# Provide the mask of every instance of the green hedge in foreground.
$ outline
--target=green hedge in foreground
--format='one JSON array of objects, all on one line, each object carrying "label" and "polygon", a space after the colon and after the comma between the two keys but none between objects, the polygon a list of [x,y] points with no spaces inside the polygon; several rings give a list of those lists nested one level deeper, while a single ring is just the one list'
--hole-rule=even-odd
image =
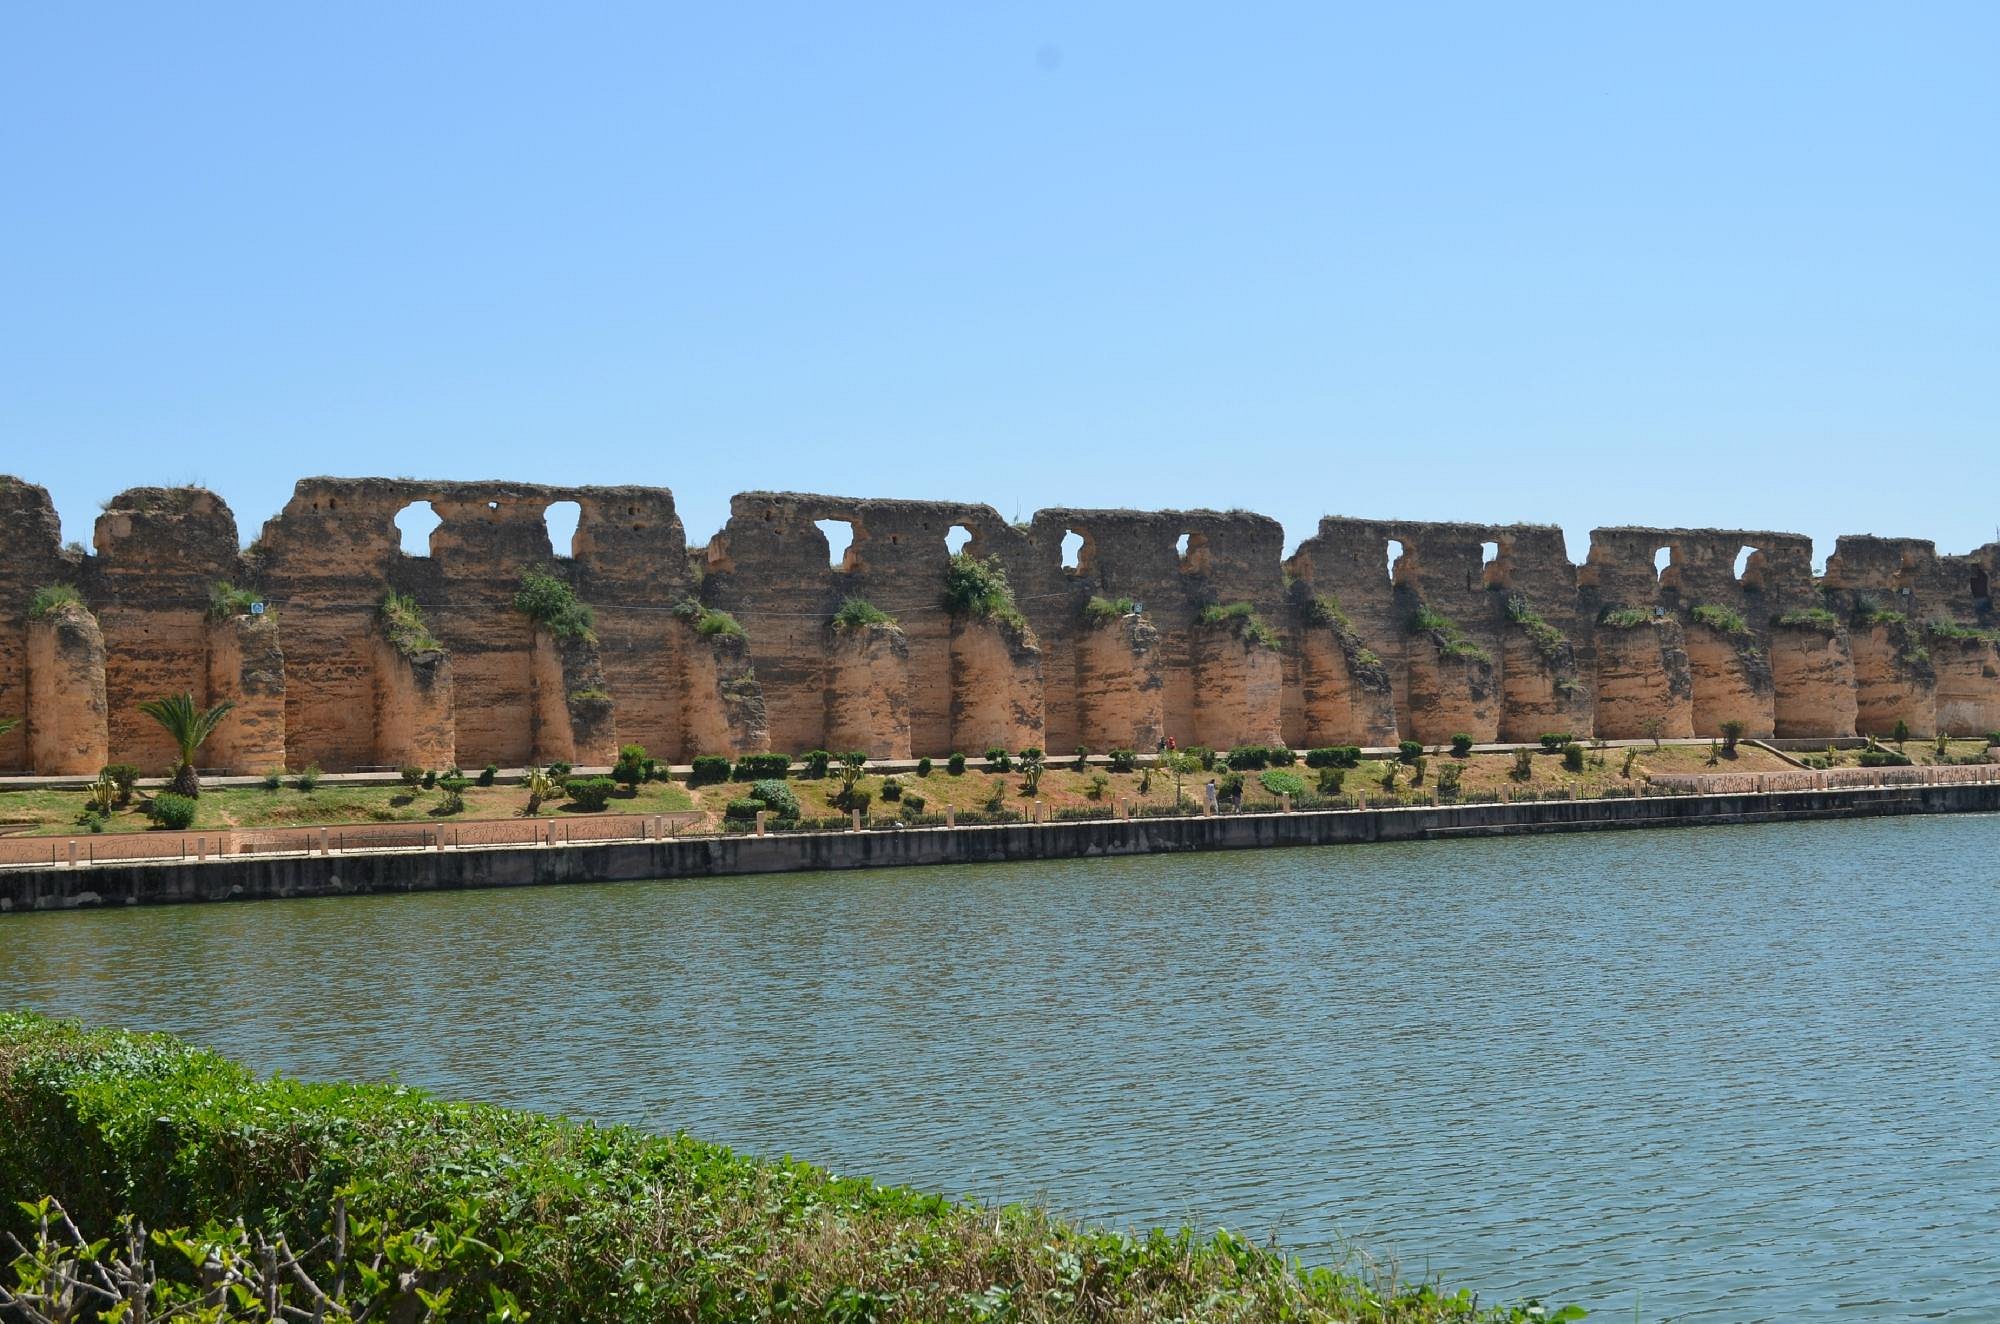
[{"label": "green hedge in foreground", "polygon": [[[1581,1312],[1477,1308],[1469,1297],[1304,1267],[1231,1235],[1154,1232],[1138,1238],[1074,1227],[1027,1208],[991,1209],[832,1174],[803,1163],[746,1159],[713,1144],[433,1098],[412,1088],[260,1079],[234,1062],[163,1036],[88,1029],[31,1014],[0,1014],[0,1228],[34,1246],[36,1217],[16,1204],[54,1195],[88,1237],[113,1236],[125,1214],[155,1230],[153,1256],[163,1276],[191,1279],[190,1262],[258,1263],[247,1238],[280,1233],[321,1287],[344,1278],[343,1308],[326,1316],[455,1320],[1221,1320],[1504,1321],[1577,1318]],[[334,1209],[342,1212],[352,1271],[324,1268]],[[232,1289],[218,1318],[265,1318],[249,1289]]]}]

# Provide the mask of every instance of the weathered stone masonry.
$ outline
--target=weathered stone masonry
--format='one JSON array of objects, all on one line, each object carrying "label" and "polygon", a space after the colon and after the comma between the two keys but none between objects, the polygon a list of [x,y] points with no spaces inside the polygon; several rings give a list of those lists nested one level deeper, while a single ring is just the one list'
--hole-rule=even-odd
[{"label": "weathered stone masonry", "polygon": [[[0,740],[0,772],[86,773],[110,758],[163,772],[172,752],[136,704],[180,689],[238,705],[203,757],[228,771],[607,760],[622,742],[665,756],[860,747],[881,758],[1037,744],[1056,752],[1181,743],[1388,744],[1400,738],[1532,740],[1547,730],[1616,737],[1711,735],[1736,720],[1752,735],[1813,736],[2000,729],[2000,664],[1990,586],[2000,574],[2000,543],[1953,557],[1920,540],[1843,536],[1818,579],[1804,536],[1764,531],[1598,528],[1583,565],[1569,563],[1557,528],[1327,518],[1289,559],[1276,522],[1247,512],[1050,509],[1014,526],[988,506],[757,492],[738,495],[722,532],[693,550],[665,489],[309,478],[246,550],[222,499],[201,489],[136,488],[113,499],[96,522],[93,553],[65,547],[45,489],[0,478],[0,715],[27,719]],[[949,539],[1003,564],[1026,624],[951,617],[941,602]],[[552,570],[595,610],[596,642],[554,638],[511,606],[527,567]],[[389,642],[377,608],[391,589],[418,601],[439,647],[410,655]],[[441,517],[426,557],[402,552],[397,514],[425,502]],[[215,618],[209,593],[221,581],[254,591],[266,614]],[[852,596],[890,613],[896,625],[834,628],[833,613]],[[571,547],[550,546],[545,512],[565,500],[581,510]],[[28,620],[37,588],[75,586],[83,602]],[[853,537],[834,565],[822,522],[844,521]],[[703,611],[731,613],[744,633],[702,628]],[[1093,596],[1131,609],[1086,611]]]}]

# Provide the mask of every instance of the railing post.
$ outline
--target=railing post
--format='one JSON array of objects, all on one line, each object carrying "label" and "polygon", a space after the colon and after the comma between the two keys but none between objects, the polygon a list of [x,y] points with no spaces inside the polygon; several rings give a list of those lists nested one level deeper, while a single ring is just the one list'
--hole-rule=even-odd
[{"label": "railing post", "polygon": [[1044,822],[1044,804],[1037,798],[1033,803],[1033,821],[1038,824]]},{"label": "railing post", "polygon": [[1288,814],[1292,812],[1292,796],[1288,793],[1281,793],[1281,812]]},{"label": "railing post", "polygon": [[318,842],[320,855],[324,857],[328,854],[328,830],[323,827],[318,830]]},{"label": "railing post", "polygon": [[945,826],[948,828],[956,828],[956,821],[955,806],[948,804],[945,808]]},{"label": "railing post", "polygon": [[77,866],[78,858],[78,841],[73,838],[68,840],[68,855],[69,865],[73,868]]},{"label": "railing post", "polygon": [[197,837],[197,862],[205,862],[207,856],[206,837]]},{"label": "railing post", "polygon": [[766,820],[768,811],[759,809],[756,814],[755,832],[758,837],[766,837]]}]

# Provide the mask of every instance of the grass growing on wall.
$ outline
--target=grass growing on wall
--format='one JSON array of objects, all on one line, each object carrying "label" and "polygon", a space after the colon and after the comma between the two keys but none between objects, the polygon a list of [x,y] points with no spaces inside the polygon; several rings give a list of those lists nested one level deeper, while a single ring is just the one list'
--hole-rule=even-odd
[{"label": "grass growing on wall", "polygon": [[31,620],[45,619],[66,605],[82,603],[81,595],[75,587],[65,584],[42,585],[33,591],[26,615]]},{"label": "grass growing on wall", "polygon": [[515,609],[530,617],[556,638],[594,644],[597,640],[594,630],[594,613],[590,607],[579,600],[570,584],[547,571],[529,569],[523,571],[520,587],[513,599]]},{"label": "grass growing on wall", "polygon": [[962,551],[950,557],[945,574],[943,604],[946,610],[956,617],[992,620],[1023,631],[1027,624],[1017,605],[1001,559],[996,555],[983,560]]},{"label": "grass growing on wall", "polygon": [[734,616],[725,611],[708,607],[691,597],[682,597],[671,609],[674,616],[690,625],[701,635],[707,637],[744,638],[747,633]]},{"label": "grass growing on wall", "polygon": [[1840,628],[1840,620],[1833,612],[1824,608],[1801,608],[1773,617],[1773,624],[1781,628],[1802,629],[1829,635],[1837,633]]},{"label": "grass growing on wall", "polygon": [[1489,656],[1484,649],[1465,635],[1461,627],[1452,619],[1425,605],[1419,605],[1406,622],[1410,634],[1431,634],[1440,657],[1477,661],[1490,661]]},{"label": "grass growing on wall", "polygon": [[391,590],[383,598],[379,607],[379,613],[390,643],[406,657],[442,650],[442,646],[432,634],[420,606],[413,597]]},{"label": "grass growing on wall", "polygon": [[[407,1086],[323,1084],[259,1077],[231,1061],[164,1036],[90,1029],[29,1014],[0,1014],[1,1227],[33,1243],[32,1219],[12,1202],[55,1195],[91,1237],[113,1234],[118,1216],[135,1215],[164,1236],[155,1253],[167,1278],[192,1276],[172,1246],[179,1230],[236,1220],[302,1249],[327,1234],[339,1199],[352,1260],[383,1254],[395,1272],[347,1275],[341,1315],[416,1320],[688,1321],[1112,1320],[1357,1321],[1396,1324],[1577,1318],[1578,1313],[1476,1306],[1472,1295],[1309,1267],[1231,1233],[1153,1232],[1135,1236],[1078,1227],[1031,1208],[994,1209],[830,1173],[806,1163],[750,1159],[712,1144],[431,1097]],[[262,1318],[252,1291],[224,1318]]]},{"label": "grass growing on wall", "polygon": [[841,629],[855,629],[873,626],[896,626],[895,618],[859,596],[850,596],[843,601],[833,615],[832,622],[835,627]]},{"label": "grass growing on wall", "polygon": [[1109,624],[1137,611],[1137,605],[1134,599],[1127,597],[1113,599],[1092,595],[1081,609],[1085,622],[1095,625]]},{"label": "grass growing on wall", "polygon": [[1749,633],[1749,628],[1741,613],[1722,605],[1704,603],[1695,605],[1690,613],[1693,620],[1718,634],[1735,636]]},{"label": "grass growing on wall", "polygon": [[1203,608],[1196,619],[1201,626],[1233,632],[1240,640],[1274,650],[1280,646],[1279,636],[1256,612],[1252,604],[1247,602],[1235,602],[1227,604],[1211,604]]}]

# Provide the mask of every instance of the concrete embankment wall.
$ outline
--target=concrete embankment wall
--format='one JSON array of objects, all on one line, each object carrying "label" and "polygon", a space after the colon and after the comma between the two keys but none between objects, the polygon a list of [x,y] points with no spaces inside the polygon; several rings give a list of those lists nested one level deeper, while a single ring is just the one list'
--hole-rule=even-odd
[{"label": "concrete embankment wall", "polygon": [[217,859],[209,862],[140,863],[11,871],[0,875],[0,911],[487,888],[917,865],[1065,859],[1192,851],[1351,844],[1481,836],[1964,812],[2000,812],[2000,782],[1963,785],[1475,805],[841,833],[719,837],[603,844]]}]

